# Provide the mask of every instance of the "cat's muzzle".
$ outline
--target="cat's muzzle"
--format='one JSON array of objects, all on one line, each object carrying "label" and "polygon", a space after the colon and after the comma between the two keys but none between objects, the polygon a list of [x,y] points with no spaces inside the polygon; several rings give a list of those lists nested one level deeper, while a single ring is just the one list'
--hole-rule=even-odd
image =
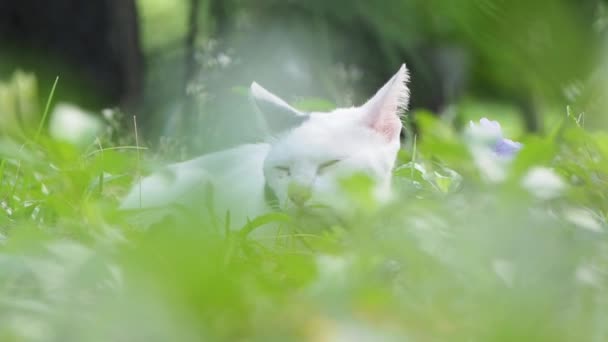
[{"label": "cat's muzzle", "polygon": [[312,190],[310,186],[302,185],[295,182],[291,182],[288,187],[288,197],[295,205],[300,206],[304,205],[309,201],[312,196]]}]

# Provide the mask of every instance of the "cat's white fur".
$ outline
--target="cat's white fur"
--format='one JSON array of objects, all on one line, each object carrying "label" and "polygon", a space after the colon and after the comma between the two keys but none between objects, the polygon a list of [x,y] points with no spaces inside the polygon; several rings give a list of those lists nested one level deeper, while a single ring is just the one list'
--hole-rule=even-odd
[{"label": "cat's white fur", "polygon": [[409,103],[409,91],[406,85],[409,79],[407,68],[403,65],[391,80],[363,105],[359,107],[337,109],[328,113],[302,113],[255,83],[251,87],[251,95],[256,105],[264,118],[263,123],[271,135],[266,143],[243,145],[227,150],[206,155],[184,162],[170,165],[165,169],[146,177],[132,189],[122,202],[121,208],[130,209],[156,207],[175,202],[187,205],[194,203],[193,198],[199,197],[211,187],[219,217],[228,210],[238,215],[233,221],[237,227],[248,217],[253,218],[270,210],[267,200],[270,191],[280,207],[321,203],[340,210],[349,207],[348,199],[340,195],[340,180],[355,173],[366,173],[375,183],[375,192],[379,201],[389,197],[392,171],[400,144],[399,136],[402,126],[398,113]]}]

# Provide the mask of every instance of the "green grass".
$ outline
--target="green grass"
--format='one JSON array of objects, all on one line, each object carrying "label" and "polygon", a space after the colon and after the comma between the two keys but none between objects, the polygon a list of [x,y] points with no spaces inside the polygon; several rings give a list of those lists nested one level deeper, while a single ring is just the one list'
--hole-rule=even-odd
[{"label": "green grass", "polygon": [[43,114],[42,115],[38,129],[36,133],[35,141],[37,141],[42,131],[45,126],[46,121],[56,89],[59,80],[59,76],[57,76],[54,82],[49,95],[46,102]]},{"label": "green grass", "polygon": [[[139,165],[155,155],[138,145],[112,145],[108,140],[84,150],[50,139],[45,134],[25,145],[17,137],[0,139],[0,340],[5,341],[226,341],[355,340],[354,337],[375,341],[608,341],[608,254],[606,214],[608,187],[608,140],[605,134],[586,132],[572,116],[565,116],[546,137],[524,136],[525,149],[509,164],[503,182],[487,182],[461,133],[433,117],[421,113],[416,117],[421,131],[412,151],[401,151],[393,182],[397,197],[392,205],[339,221],[274,213],[253,219],[239,233],[226,230],[228,217],[209,219],[208,211],[169,207],[136,217],[117,211],[117,203],[138,176]],[[550,168],[567,186],[551,198],[542,198],[522,185],[534,167]],[[247,234],[265,224],[276,224],[282,227],[276,239],[262,243],[250,239]],[[346,193],[360,194],[366,182],[347,182]],[[199,208],[206,208],[206,195],[201,195]]]}]

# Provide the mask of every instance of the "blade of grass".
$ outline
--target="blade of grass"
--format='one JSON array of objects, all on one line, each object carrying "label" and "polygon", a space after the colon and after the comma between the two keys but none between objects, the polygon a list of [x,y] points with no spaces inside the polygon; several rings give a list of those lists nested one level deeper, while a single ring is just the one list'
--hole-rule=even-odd
[{"label": "blade of grass", "polygon": [[1,190],[3,186],[4,176],[4,172],[6,160],[5,159],[1,159],[3,160],[0,163],[0,190]]},{"label": "blade of grass", "polygon": [[[99,194],[100,198],[103,194],[104,178],[104,171],[102,170],[99,175]],[[100,137],[96,137],[96,142],[99,148],[99,150],[103,151],[103,146],[99,138]],[[103,152],[102,151],[101,158],[103,162],[104,156]]]},{"label": "blade of grass", "polygon": [[46,103],[44,111],[34,140],[37,142],[46,121],[55,92],[59,80],[59,76],[57,76],[52,87]]},{"label": "blade of grass", "polygon": [[142,195],[141,174],[141,159],[139,145],[139,141],[137,123],[136,117],[134,114],[133,119],[136,144],[137,158],[137,178],[138,182],[139,200],[139,209],[143,208],[142,207]]},{"label": "blade of grass", "polygon": [[417,135],[414,135],[413,152],[412,157],[412,161],[410,170],[411,172],[410,177],[412,181],[414,178],[414,170],[416,162],[417,154]]},{"label": "blade of grass", "polygon": [[[39,126],[34,139],[34,142],[37,142],[44,126],[52,101],[54,97],[55,91],[59,80],[59,76],[57,76],[52,87],[46,102],[45,109],[42,115],[41,122],[40,120]],[[15,178],[13,186],[9,198],[6,200],[11,201],[17,189],[19,179],[21,175],[21,171],[22,163],[20,159],[18,162],[17,170],[15,174]],[[20,146],[20,150],[26,147],[26,143]],[[24,183],[24,187],[28,186]]]},{"label": "blade of grass", "polygon": [[135,146],[118,146],[114,147],[109,147],[101,148],[97,150],[95,150],[85,155],[86,159],[100,153],[102,153],[106,151],[117,150],[145,150],[149,149],[147,147]]}]

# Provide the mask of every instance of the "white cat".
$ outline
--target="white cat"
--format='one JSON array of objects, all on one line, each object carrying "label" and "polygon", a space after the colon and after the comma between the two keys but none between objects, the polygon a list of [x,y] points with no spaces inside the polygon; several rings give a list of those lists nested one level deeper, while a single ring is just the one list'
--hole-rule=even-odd
[{"label": "white cat", "polygon": [[316,112],[306,113],[300,112],[255,83],[251,87],[251,96],[264,119],[262,124],[267,128],[269,135],[268,143],[243,145],[231,149],[206,155],[184,162],[170,165],[165,169],[146,177],[130,191],[121,205],[121,209],[131,209],[157,207],[171,203],[190,204],[211,186],[214,197],[214,205],[220,218],[228,209],[232,213],[234,226],[239,227],[245,220],[271,211],[273,207],[286,208],[323,204],[338,210],[346,209],[350,206],[347,196],[340,196],[340,180],[357,173],[367,174],[374,183],[374,194],[379,201],[389,198],[392,171],[400,145],[400,133],[402,126],[399,114],[409,103],[409,91],[406,84],[410,77],[404,64],[395,75],[368,101],[360,107],[344,108],[325,113]]}]

